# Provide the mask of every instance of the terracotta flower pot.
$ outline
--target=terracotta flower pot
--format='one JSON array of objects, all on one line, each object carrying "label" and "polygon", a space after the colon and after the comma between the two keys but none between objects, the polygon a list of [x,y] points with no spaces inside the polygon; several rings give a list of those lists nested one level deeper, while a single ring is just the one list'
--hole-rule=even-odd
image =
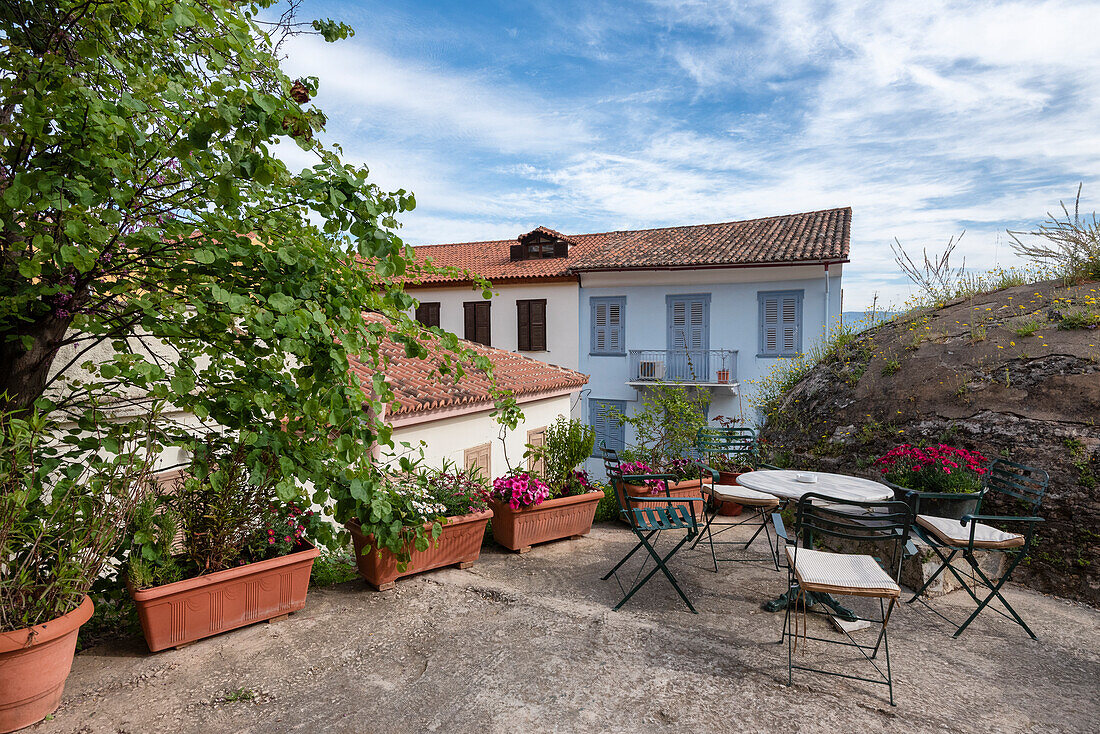
[{"label": "terracotta flower pot", "polygon": [[[669,493],[672,498],[683,497],[702,497],[702,479],[694,479],[668,483]],[[663,485],[656,494],[652,494],[649,487],[644,485],[624,484],[624,488],[628,496],[641,496],[664,497]],[[692,502],[692,511],[697,519],[702,520],[704,505],[702,501]]]},{"label": "terracotta flower pot", "polygon": [[92,616],[93,602],[86,595],[79,606],[71,612],[39,625],[10,632],[0,633],[0,732],[11,732],[38,722],[57,709],[62,696],[65,682],[72,666],[79,628]]},{"label": "terracotta flower pot", "polygon": [[312,565],[320,551],[312,546],[290,554],[152,588],[140,590],[128,588],[135,604],[149,649],[154,652],[171,647],[178,647],[222,632],[296,612],[304,607]]},{"label": "terracotta flower pot", "polygon": [[441,535],[424,551],[413,550],[406,571],[397,570],[397,560],[393,553],[385,549],[379,551],[375,545],[373,535],[363,535],[357,523],[352,522],[345,525],[352,534],[359,575],[380,591],[394,588],[396,579],[429,570],[451,565],[467,568],[478,559],[488,520],[493,517],[493,510],[486,510],[481,512],[448,518],[442,529]]},{"label": "terracotta flower pot", "polygon": [[497,543],[512,550],[524,553],[530,550],[532,545],[564,538],[578,538],[590,532],[597,506],[604,493],[598,490],[583,494],[547,500],[538,505],[513,510],[507,503],[489,500],[493,511],[492,533]]},{"label": "terracotta flower pot", "polygon": [[[732,517],[740,515],[743,510],[742,505],[731,501],[717,501],[717,505],[716,510],[719,515]],[[735,472],[719,471],[719,484],[724,485],[738,485],[737,479],[743,472]]]}]

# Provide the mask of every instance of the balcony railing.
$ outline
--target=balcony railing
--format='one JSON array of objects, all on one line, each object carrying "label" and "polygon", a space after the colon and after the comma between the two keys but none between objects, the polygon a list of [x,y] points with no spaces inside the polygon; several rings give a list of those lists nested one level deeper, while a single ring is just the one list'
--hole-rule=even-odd
[{"label": "balcony railing", "polygon": [[679,383],[703,385],[735,384],[737,380],[737,350],[684,350],[629,350],[631,383]]}]

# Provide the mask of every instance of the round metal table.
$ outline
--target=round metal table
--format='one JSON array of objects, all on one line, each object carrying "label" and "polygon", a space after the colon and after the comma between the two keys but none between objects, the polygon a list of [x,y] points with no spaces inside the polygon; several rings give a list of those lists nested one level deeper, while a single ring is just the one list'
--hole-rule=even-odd
[{"label": "round metal table", "polygon": [[[784,500],[797,502],[804,494],[815,493],[839,500],[867,502],[889,500],[894,498],[894,492],[890,487],[875,481],[852,476],[820,472],[800,472],[789,470],[760,470],[741,474],[736,481],[744,487],[771,494]],[[817,481],[813,482],[804,482],[797,479],[799,475],[813,475]]]},{"label": "round metal table", "polygon": [[[851,476],[820,472],[801,472],[789,470],[761,470],[741,474],[736,482],[748,488],[774,495],[787,502],[797,502],[806,494],[813,493],[841,501],[876,502],[894,499],[894,492],[890,487],[875,481]],[[810,593],[808,601],[809,607],[819,602],[829,607],[842,619],[853,620],[857,617],[854,612],[840,604],[832,595],[821,593]],[[794,598],[789,592],[764,605],[764,609],[771,612],[779,611],[787,607]],[[797,476],[813,475],[817,481],[800,481]]]}]

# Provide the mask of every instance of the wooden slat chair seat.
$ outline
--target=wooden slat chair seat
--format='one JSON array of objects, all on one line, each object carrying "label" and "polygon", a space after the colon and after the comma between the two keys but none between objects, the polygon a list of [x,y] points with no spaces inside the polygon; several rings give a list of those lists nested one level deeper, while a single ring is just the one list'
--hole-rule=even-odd
[{"label": "wooden slat chair seat", "polygon": [[715,484],[713,485],[704,485],[704,492],[711,494],[715,499],[733,502],[749,507],[774,508],[779,507],[780,501],[776,496],[737,485],[729,485]]},{"label": "wooden slat chair seat", "polygon": [[995,549],[1011,549],[1023,547],[1027,539],[1022,534],[1006,532],[985,524],[974,522],[966,523],[960,520],[932,516],[918,515],[915,523],[932,533],[942,544],[965,549],[970,543],[973,534],[973,548],[986,550]]},{"label": "wooden slat chair seat", "polygon": [[[689,506],[678,504],[673,506],[659,507],[635,507],[630,510],[633,519],[632,526],[644,531],[657,529],[662,530],[687,529],[692,526],[693,522]],[[645,501],[652,499],[660,500],[661,498],[633,497],[629,499]]]},{"label": "wooden slat chair seat", "polygon": [[841,554],[802,548],[797,551],[789,545],[786,549],[787,557],[802,590],[809,591],[881,598],[899,598],[900,586],[886,573],[875,559],[868,555]]}]

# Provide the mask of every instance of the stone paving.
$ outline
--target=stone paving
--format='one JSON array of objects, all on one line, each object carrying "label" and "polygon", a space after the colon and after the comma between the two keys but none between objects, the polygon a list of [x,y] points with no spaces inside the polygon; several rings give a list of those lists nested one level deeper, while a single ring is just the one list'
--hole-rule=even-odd
[{"label": "stone paving", "polygon": [[[951,639],[953,628],[920,604],[900,606],[890,623],[897,707],[889,706],[885,688],[836,678],[795,674],[794,686],[786,686],[786,645],[778,645],[782,616],[761,611],[760,604],[784,591],[786,576],[761,563],[724,564],[716,575],[701,550],[674,560],[674,567],[700,613],[690,614],[663,579],[654,580],[620,611],[612,611],[619,589],[599,578],[631,545],[633,536],[623,528],[603,524],[584,539],[548,544],[520,557],[487,543],[480,561],[468,570],[446,569],[399,581],[396,590],[377,594],[359,581],[311,591],[306,609],[279,623],[254,625],[177,650],[148,654],[142,640],[124,640],[94,647],[77,655],[62,706],[53,719],[28,730],[35,732],[529,732],[865,732],[1095,732],[1100,713],[1100,611],[1011,585],[1006,594],[1041,637],[1034,643],[1017,627],[997,615],[985,614],[958,640]],[[933,601],[937,609],[956,616],[967,611],[968,598],[957,592]],[[826,620],[810,616],[810,633],[833,634]],[[806,657],[822,656],[827,647],[810,641]]]}]

